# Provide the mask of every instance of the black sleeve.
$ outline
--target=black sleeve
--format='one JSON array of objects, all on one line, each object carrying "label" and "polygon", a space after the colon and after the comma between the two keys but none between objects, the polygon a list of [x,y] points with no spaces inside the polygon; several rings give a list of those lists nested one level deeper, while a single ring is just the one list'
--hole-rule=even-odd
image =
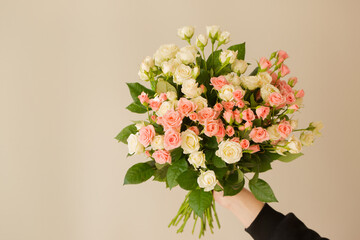
[{"label": "black sleeve", "polygon": [[245,231],[251,235],[254,240],[330,240],[327,238],[322,238],[319,234],[312,230],[306,227],[307,226],[292,213],[285,215],[275,210],[269,205],[265,202],[264,206],[258,215],[248,228],[245,228]]}]

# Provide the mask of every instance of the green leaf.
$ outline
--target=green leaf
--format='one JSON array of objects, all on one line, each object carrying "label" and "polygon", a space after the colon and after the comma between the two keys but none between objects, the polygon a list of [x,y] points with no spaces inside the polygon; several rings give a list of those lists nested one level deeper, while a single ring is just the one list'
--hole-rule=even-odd
[{"label": "green leaf", "polygon": [[130,135],[132,134],[136,134],[137,130],[136,126],[134,125],[136,124],[133,124],[129,125],[122,129],[121,132],[114,138],[116,139],[120,142],[122,142],[126,144],[127,144],[127,140]]},{"label": "green leaf", "polygon": [[258,72],[258,67],[257,67],[248,75],[251,76],[256,76]]},{"label": "green leaf", "polygon": [[296,154],[287,154],[289,155],[279,157],[278,160],[284,162],[290,162],[294,160],[303,155],[305,154],[301,153],[298,153]]},{"label": "green leaf", "polygon": [[198,174],[196,171],[192,170],[188,170],[182,173],[178,176],[177,181],[179,183],[180,187],[186,190],[194,190],[196,189],[198,185],[197,182]]},{"label": "green leaf", "polygon": [[251,191],[258,200],[264,202],[278,202],[271,188],[268,183],[261,179],[257,179],[256,183],[255,181],[254,183],[253,179],[249,181],[249,187]]},{"label": "green leaf", "polygon": [[159,80],[156,86],[156,93],[158,94],[170,92],[174,92],[177,93],[177,91],[175,87],[168,82],[163,80]]},{"label": "green leaf", "polygon": [[255,100],[255,98],[254,94],[255,93],[251,94],[250,99],[251,108],[255,108],[258,104]]},{"label": "green leaf", "polygon": [[229,47],[228,50],[237,51],[238,51],[237,58],[237,59],[242,60],[244,60],[245,56],[245,42],[240,44],[234,45]]},{"label": "green leaf", "polygon": [[137,113],[146,113],[147,111],[146,107],[144,106],[140,103],[134,103],[136,102],[132,103],[125,108],[132,112]]},{"label": "green leaf", "polygon": [[155,93],[155,92],[136,82],[134,83],[127,83],[127,85],[128,87],[132,98],[135,103],[140,103],[140,99],[139,101],[138,97],[142,92],[148,93],[149,97],[153,97]]},{"label": "green leaf", "polygon": [[154,172],[154,179],[153,179],[154,181],[165,182],[166,180],[167,173],[168,169],[170,166],[169,164],[163,164],[161,165],[165,165],[160,167],[160,168],[157,166],[158,169]]},{"label": "green leaf", "polygon": [[173,163],[172,164],[169,168],[167,172],[167,183],[170,189],[178,185],[177,179],[180,174],[184,172],[188,169],[188,165],[186,160],[183,158]]},{"label": "green leaf", "polygon": [[203,140],[204,142],[204,146],[205,148],[214,149],[218,149],[218,144],[215,136],[210,138],[206,137],[202,138],[205,140]]},{"label": "green leaf", "polygon": [[215,167],[219,168],[223,168],[227,166],[225,162],[219,157],[216,155],[214,155],[212,159],[213,163],[215,166]]},{"label": "green leaf", "polygon": [[171,151],[171,160],[173,163],[179,160],[183,155],[183,149],[180,147],[177,148]]},{"label": "green leaf", "polygon": [[211,192],[206,192],[202,189],[198,189],[191,192],[189,196],[189,204],[190,206],[193,210],[199,217],[203,217],[203,215],[206,209],[212,206],[213,196]]},{"label": "green leaf", "polygon": [[125,176],[124,182],[124,186],[126,184],[138,184],[146,181],[154,174],[154,170],[152,166],[151,166],[147,163],[138,163],[129,168]]},{"label": "green leaf", "polygon": [[222,51],[223,50],[219,50],[215,51],[211,54],[210,55],[207,60],[207,67],[209,71],[211,67],[213,69],[214,69],[215,73],[216,71],[216,70],[220,68],[222,64],[221,63],[219,59],[220,54]]}]

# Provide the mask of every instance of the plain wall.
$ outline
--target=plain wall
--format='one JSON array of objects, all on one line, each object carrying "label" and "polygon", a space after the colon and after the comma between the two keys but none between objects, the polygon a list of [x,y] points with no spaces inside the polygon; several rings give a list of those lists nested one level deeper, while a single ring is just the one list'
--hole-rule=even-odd
[{"label": "plain wall", "polygon": [[[176,213],[186,193],[179,189],[168,191],[163,184],[151,181],[137,186],[122,186],[123,178],[128,168],[136,162],[145,161],[142,157],[126,158],[127,147],[113,139],[117,133],[132,120],[141,119],[140,115],[129,113],[125,108],[131,101],[125,82],[139,81],[137,73],[140,62],[146,55],[152,55],[161,44],[174,43],[183,46],[187,43],[177,38],[177,28],[186,25],[196,25],[196,34],[205,33],[205,26],[215,24],[231,32],[231,43],[247,42],[246,60],[254,64],[259,58],[279,49],[286,50],[290,56],[287,63],[293,73],[299,80],[298,87],[305,89],[305,107],[299,115],[300,127],[306,127],[309,122],[319,120],[324,122],[323,136],[312,146],[304,150],[305,155],[289,164],[277,162],[273,164],[273,170],[259,175],[271,185],[280,203],[269,204],[285,214],[292,212],[311,228],[331,239],[358,239],[360,190],[359,175],[359,90],[360,18],[358,1],[279,1],[228,1],[192,0],[166,1],[56,0],[52,1],[0,0],[0,240],[43,240],[196,239],[197,235],[190,235],[190,225],[182,235],[177,235],[174,228],[168,230],[167,225]],[[212,235],[208,232],[204,239],[251,239],[233,215],[219,206],[218,210],[222,228]]]}]

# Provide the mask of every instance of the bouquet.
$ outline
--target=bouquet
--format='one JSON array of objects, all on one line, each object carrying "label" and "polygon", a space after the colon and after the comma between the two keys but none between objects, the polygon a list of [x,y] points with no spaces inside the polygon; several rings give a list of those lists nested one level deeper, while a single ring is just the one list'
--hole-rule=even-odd
[{"label": "bouquet", "polygon": [[[321,122],[312,122],[306,128],[298,129],[298,121],[292,118],[303,106],[304,90],[294,88],[297,83],[297,77],[284,78],[291,72],[285,62],[289,55],[283,50],[272,52],[269,58],[261,57],[249,74],[245,74],[251,65],[245,61],[245,43],[238,44],[222,49],[230,40],[230,32],[220,30],[219,26],[208,26],[206,35],[200,34],[196,37],[195,44],[191,42],[194,32],[194,27],[184,27],[178,30],[178,35],[190,44],[181,48],[174,44],[162,45],[152,57],[146,57],[141,64],[139,74],[140,79],[149,83],[147,87],[139,83],[127,83],[133,102],[126,108],[132,112],[146,115],[144,121],[136,121],[122,130],[116,137],[118,141],[127,144],[129,151],[128,156],[143,154],[147,161],[133,165],[126,173],[124,184],[139,184],[153,177],[154,181],[164,182],[169,189],[179,186],[188,192],[178,212],[168,226],[176,226],[181,224],[177,232],[182,232],[189,218],[194,218],[193,233],[197,223],[200,222],[200,238],[208,227],[213,232],[214,218],[220,228],[212,191],[222,191],[224,196],[231,196],[241,192],[247,178],[250,190],[258,200],[265,202],[276,202],[277,200],[269,184],[259,177],[260,173],[269,170],[273,161],[289,162],[301,156],[302,147],[311,145],[323,126]],[[205,49],[206,45],[211,45],[211,54],[206,58]],[[296,131],[300,134],[299,138],[295,136]]]}]

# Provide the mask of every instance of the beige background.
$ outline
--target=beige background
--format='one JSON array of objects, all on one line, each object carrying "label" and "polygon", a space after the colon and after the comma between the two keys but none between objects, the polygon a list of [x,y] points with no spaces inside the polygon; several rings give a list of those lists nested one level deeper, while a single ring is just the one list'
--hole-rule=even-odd
[{"label": "beige background", "polygon": [[[359,189],[359,110],[358,105],[359,83],[360,25],[359,4],[355,1],[225,1],[146,1],[76,0],[40,1],[0,0],[0,149],[0,240],[87,240],[144,239],[196,239],[187,227],[184,235],[175,235],[175,229],[168,229],[167,224],[175,214],[185,194],[180,188],[168,192],[163,184],[149,182],[136,186],[122,186],[123,178],[128,167],[144,159],[140,157],[126,158],[127,147],[113,139],[120,129],[139,117],[124,110],[131,100],[124,82],[138,81],[138,66],[143,57],[153,54],[160,45],[166,43],[186,44],[176,36],[177,28],[186,25],[196,25],[197,33],[204,32],[206,25],[217,24],[232,33],[232,43],[247,42],[247,60],[252,62],[278,49],[287,50],[290,56],[288,63],[294,76],[299,78],[298,86],[306,89],[305,108],[301,112],[300,126],[305,127],[312,120],[323,120],[326,127],[314,147],[305,149],[305,156],[290,164],[275,163],[272,171],[262,176],[273,188],[280,202],[270,205],[284,213],[293,212],[309,226],[330,239],[358,239]],[[219,207],[222,228],[213,235],[207,235],[205,239],[251,239],[237,220],[227,211]]]}]

